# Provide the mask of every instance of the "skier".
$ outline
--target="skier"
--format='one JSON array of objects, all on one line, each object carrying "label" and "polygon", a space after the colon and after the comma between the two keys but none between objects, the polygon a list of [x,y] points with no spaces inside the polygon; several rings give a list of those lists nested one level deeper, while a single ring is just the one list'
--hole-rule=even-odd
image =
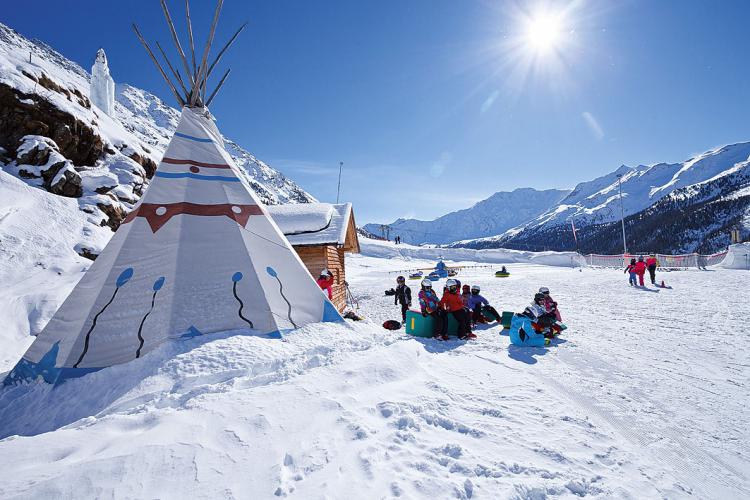
[{"label": "skier", "polygon": [[328,296],[329,300],[332,300],[332,287],[334,282],[334,278],[331,272],[326,268],[321,271],[320,276],[317,281],[317,283],[323,291],[326,291]]},{"label": "skier", "polygon": [[545,287],[541,287],[538,292],[544,294],[544,304],[545,310],[549,313],[554,313],[556,321],[561,321],[561,315],[559,311],[557,302],[551,297],[550,293],[549,288]]},{"label": "skier", "polygon": [[401,310],[403,322],[404,324],[406,321],[406,312],[411,305],[412,301],[411,290],[403,276],[397,276],[397,286],[395,290],[394,301],[395,306],[401,304]]},{"label": "skier", "polygon": [[424,279],[421,283],[421,289],[418,296],[421,312],[423,317],[431,316],[436,319],[435,326],[434,337],[440,340],[448,340],[447,335],[442,335],[442,319],[439,310],[439,300],[432,287],[432,282],[428,279]]},{"label": "skier", "polygon": [[643,256],[639,256],[638,261],[636,264],[634,269],[636,274],[638,275],[639,283],[641,287],[645,286],[644,281],[644,276],[647,268],[644,260]]},{"label": "skier", "polygon": [[476,338],[476,335],[471,332],[469,328],[469,320],[460,295],[457,280],[453,279],[448,279],[446,283],[446,288],[440,301],[439,306],[443,319],[441,327],[441,337],[445,338],[447,336],[448,318],[448,314],[452,314],[457,321],[459,326],[458,331],[458,337],[463,340]]},{"label": "skier", "polygon": [[636,281],[636,270],[635,272],[636,264],[636,259],[632,258],[629,265],[625,268],[624,273],[629,273],[629,282],[630,286],[635,286],[637,282]]},{"label": "skier", "polygon": [[654,255],[650,255],[646,260],[645,263],[647,267],[650,277],[651,283],[655,285],[656,283],[655,279],[655,275],[656,269],[658,265],[658,261]]},{"label": "skier", "polygon": [[483,315],[484,310],[495,316],[497,321],[500,322],[501,317],[498,313],[495,308],[490,305],[487,299],[480,295],[480,287],[477,285],[472,285],[470,292],[470,296],[468,302],[468,307],[472,315],[472,320],[475,325],[478,322],[486,322]]}]

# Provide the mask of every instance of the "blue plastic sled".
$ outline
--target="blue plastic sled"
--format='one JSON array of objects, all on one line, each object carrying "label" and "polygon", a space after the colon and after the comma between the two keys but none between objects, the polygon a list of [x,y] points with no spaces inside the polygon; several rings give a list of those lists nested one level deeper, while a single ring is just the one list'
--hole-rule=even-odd
[{"label": "blue plastic sled", "polygon": [[520,346],[539,347],[545,346],[545,339],[544,335],[536,332],[533,327],[530,319],[524,316],[514,315],[512,319],[509,334],[510,339],[512,344]]}]

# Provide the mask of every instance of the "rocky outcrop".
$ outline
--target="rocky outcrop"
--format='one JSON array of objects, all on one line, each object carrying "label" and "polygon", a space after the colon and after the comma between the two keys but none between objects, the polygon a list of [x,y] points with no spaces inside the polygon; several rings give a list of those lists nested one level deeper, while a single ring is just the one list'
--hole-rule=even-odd
[{"label": "rocky outcrop", "polygon": [[[62,155],[76,165],[93,165],[104,151],[104,142],[88,124],[61,110],[36,94],[27,94],[0,82],[0,145],[13,157],[22,138],[28,135],[35,135],[48,137],[54,141]],[[46,77],[37,79],[42,86],[48,86],[50,90],[62,93],[71,100],[75,99],[84,106],[89,101],[77,91],[72,92],[62,88]]]},{"label": "rocky outcrop", "polygon": [[[97,207],[107,216],[107,219],[102,221],[102,225],[108,225],[112,231],[116,231],[128,213],[123,209],[121,204],[117,203],[108,204],[104,203],[97,203]],[[117,201],[115,197],[113,201]]]}]

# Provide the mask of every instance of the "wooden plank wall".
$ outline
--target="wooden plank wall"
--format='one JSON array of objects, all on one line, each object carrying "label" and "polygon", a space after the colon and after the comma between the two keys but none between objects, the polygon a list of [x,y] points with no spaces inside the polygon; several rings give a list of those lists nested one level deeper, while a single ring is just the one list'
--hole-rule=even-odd
[{"label": "wooden plank wall", "polygon": [[346,278],[345,271],[344,250],[333,245],[327,245],[323,246],[295,246],[294,248],[312,276],[316,281],[324,267],[328,269],[334,274],[333,297],[332,303],[342,312],[346,304],[346,294],[344,284]]}]

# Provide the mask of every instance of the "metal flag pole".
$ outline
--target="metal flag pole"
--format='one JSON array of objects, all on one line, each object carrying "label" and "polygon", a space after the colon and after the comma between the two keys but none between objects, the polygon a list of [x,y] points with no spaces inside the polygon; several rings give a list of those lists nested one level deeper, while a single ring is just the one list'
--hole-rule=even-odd
[{"label": "metal flag pole", "polygon": [[622,174],[617,174],[618,182],[619,196],[621,208],[621,223],[622,227],[623,249],[623,262],[627,253],[627,248],[625,231],[624,216],[624,208],[622,199],[622,195],[621,184]]},{"label": "metal flag pole", "polygon": [[340,167],[338,180],[337,195],[336,202],[338,205],[339,201],[340,191],[341,181],[342,169],[343,165],[343,161],[340,162]]}]

